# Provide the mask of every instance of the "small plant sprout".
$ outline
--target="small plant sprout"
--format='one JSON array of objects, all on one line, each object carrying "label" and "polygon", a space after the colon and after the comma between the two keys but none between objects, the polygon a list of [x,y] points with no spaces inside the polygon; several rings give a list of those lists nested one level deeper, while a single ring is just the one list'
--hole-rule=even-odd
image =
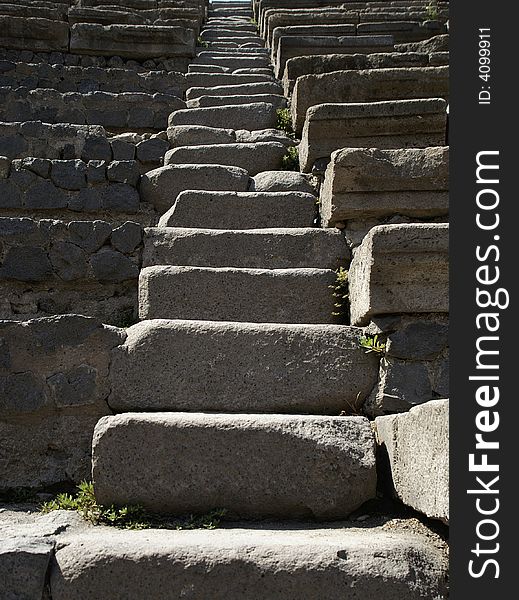
[{"label": "small plant sprout", "polygon": [[427,15],[429,20],[437,20],[439,15],[438,8],[437,0],[431,0],[427,6]]},{"label": "small plant sprout", "polygon": [[294,138],[295,134],[293,129],[292,120],[291,114],[289,108],[277,109],[277,123],[276,128],[286,133],[288,137]]},{"label": "small plant sprout", "polygon": [[335,271],[336,275],[336,280],[334,285],[329,286],[333,291],[333,296],[335,300],[335,304],[334,305],[335,309],[332,315],[342,322],[346,322],[348,318],[348,302],[349,298],[348,275],[348,271],[342,267],[341,267]]},{"label": "small plant sprout", "polygon": [[95,525],[107,525],[125,529],[138,530],[154,528],[179,530],[186,529],[214,529],[218,527],[226,512],[224,509],[215,510],[205,515],[198,516],[193,515],[183,518],[173,518],[148,512],[141,505],[133,505],[117,507],[113,505],[106,508],[98,504],[95,497],[93,483],[82,481],[78,487],[78,491],[75,496],[65,493],[59,494],[54,500],[44,503],[41,507],[41,512],[45,514],[57,510],[77,511],[85,520]]},{"label": "small plant sprout", "polygon": [[299,161],[299,154],[297,146],[292,146],[287,149],[286,154],[282,158],[281,166],[282,170],[287,171],[299,171],[300,166]]},{"label": "small plant sprout", "polygon": [[360,342],[360,346],[366,350],[366,353],[374,353],[381,354],[385,353],[386,349],[386,343],[379,340],[379,335],[369,335],[361,337]]}]

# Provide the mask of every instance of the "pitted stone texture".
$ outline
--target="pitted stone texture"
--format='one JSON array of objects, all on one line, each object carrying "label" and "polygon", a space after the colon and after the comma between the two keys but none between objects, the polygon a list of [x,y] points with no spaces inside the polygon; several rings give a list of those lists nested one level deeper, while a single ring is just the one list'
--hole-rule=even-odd
[{"label": "pitted stone texture", "polygon": [[12,48],[22,50],[28,50],[48,52],[57,51],[68,51],[69,29],[68,24],[60,20],[54,20],[43,18],[34,18],[18,17],[7,15],[0,15],[0,47]]},{"label": "pitted stone texture", "polygon": [[[189,100],[193,98],[191,88],[201,88],[205,90],[209,88],[216,88],[220,86],[240,86],[252,84],[265,83],[275,86],[274,89],[281,90],[281,86],[275,82],[272,77],[259,74],[255,75],[232,74],[226,73],[188,73],[186,76],[186,82],[187,86],[186,99]],[[278,92],[262,92],[265,93],[280,93]],[[197,95],[205,95],[205,93],[200,93]]]},{"label": "pitted stone texture", "polygon": [[448,260],[449,226],[445,224],[407,224],[405,225],[383,225],[374,227],[366,236],[354,256],[349,273],[351,322],[356,325],[366,324],[372,315],[407,313],[447,313],[449,309],[449,277]]},{"label": "pitted stone texture", "polygon": [[270,600],[317,600],[342,598],[345,590],[354,589],[358,598],[377,598],[383,594],[384,600],[423,600],[427,598],[446,600],[448,563],[445,546],[426,529],[415,521],[408,522],[395,520],[384,526],[353,528],[349,522],[320,529],[314,526],[257,525],[250,528],[227,528],[212,530],[178,531],[143,531],[95,530],[75,537],[57,551],[51,580],[53,600],[89,600],[96,597],[105,600],[140,600],[144,597],[177,600],[187,591],[195,598],[210,598],[214,600],[258,600],[258,593]]},{"label": "pitted stone texture", "polygon": [[79,23],[72,25],[70,32],[70,50],[75,53],[114,56],[136,59],[151,59],[157,57],[175,57],[192,58],[195,53],[195,30],[183,27],[173,27],[138,25],[110,25],[106,26],[90,23]]},{"label": "pitted stone texture", "polygon": [[167,131],[168,140],[172,149],[173,148],[191,146],[196,146],[214,144],[226,144],[236,142],[236,137],[233,129],[216,128],[196,125],[179,125],[170,127]]},{"label": "pitted stone texture", "polygon": [[[344,518],[368,500],[375,497],[376,487],[375,442],[369,421],[362,417],[343,417],[272,415],[167,414],[143,415],[132,413],[102,419],[96,428],[93,444],[93,475],[96,497],[101,504],[139,504],[157,512],[174,514],[205,513],[216,507],[223,507],[236,517],[316,518],[323,521]],[[145,442],[150,439],[154,440],[152,447]]]},{"label": "pitted stone texture", "polygon": [[429,402],[413,408],[406,414],[378,417],[375,422],[378,444],[386,451],[389,462],[389,472],[396,496],[404,503],[432,518],[441,520],[445,523],[449,523],[449,400],[438,400]]},{"label": "pitted stone texture", "polygon": [[264,171],[273,170],[281,166],[282,159],[286,152],[286,147],[279,142],[259,142],[255,143],[236,143],[179,147],[168,151],[164,158],[164,165],[195,164],[214,164],[238,167],[245,170],[252,176]]},{"label": "pitted stone texture", "polygon": [[307,176],[298,172],[284,171],[266,171],[257,174],[251,181],[248,191],[265,192],[288,192],[288,191],[309,193],[315,196],[316,192],[314,188],[310,183]]},{"label": "pitted stone texture", "polygon": [[386,53],[362,54],[354,54],[348,55],[338,54],[315,55],[295,57],[287,61],[283,77],[283,83],[285,95],[290,95],[298,78],[307,75],[316,75],[344,70],[367,69],[423,67],[432,66],[429,55],[417,52],[384,52]]},{"label": "pitted stone texture", "polygon": [[6,600],[43,600],[48,568],[54,548],[54,542],[41,538],[31,538],[25,539],[21,537],[7,539],[0,541],[0,580],[2,587],[2,597]]},{"label": "pitted stone texture", "polygon": [[332,323],[335,300],[331,292],[336,280],[335,271],[322,269],[250,269],[173,266],[155,266],[141,269],[139,284],[139,314],[141,319],[193,319],[215,321],[290,323]]},{"label": "pitted stone texture", "polygon": [[206,228],[238,230],[242,229],[279,228],[294,228],[311,227],[315,216],[315,197],[309,193],[298,192],[218,192],[189,191],[180,193],[173,207],[162,216],[158,226],[165,227]]},{"label": "pitted stone texture", "polygon": [[325,174],[325,178],[321,191],[320,213],[323,225],[329,227],[343,221],[376,217],[384,217],[398,214],[413,217],[424,217],[443,216],[448,214],[449,202],[448,190],[449,170],[449,147],[431,147],[423,149],[382,150],[373,148],[346,148],[333,153]]},{"label": "pitted stone texture", "polygon": [[171,228],[158,227],[145,229],[145,247],[143,255],[143,266],[166,265],[278,269],[297,268],[321,268],[334,269],[347,264],[350,255],[344,238],[339,231],[314,228],[260,229],[234,230]]},{"label": "pitted stone texture", "polygon": [[217,96],[208,91],[208,94],[187,102],[187,108],[199,108],[248,104],[252,102],[257,103],[265,103],[274,105],[276,109],[281,109],[285,108],[287,104],[287,100],[284,96],[271,94],[243,95],[230,95]]},{"label": "pitted stone texture", "polygon": [[277,78],[282,78],[286,63],[290,58],[305,55],[330,54],[337,54],[341,53],[347,55],[359,53],[366,54],[377,52],[389,52],[394,50],[394,40],[392,35],[358,35],[354,36],[286,36],[279,39],[275,64],[275,74]]},{"label": "pitted stone texture", "polygon": [[343,70],[325,74],[303,76],[298,79],[294,88],[291,103],[291,112],[295,131],[300,133],[303,128],[307,111],[311,106],[327,103],[356,102],[369,102],[425,98],[447,98],[449,93],[449,67],[427,67],[425,68],[407,68],[360,70]]},{"label": "pitted stone texture", "polygon": [[211,165],[188,164],[186,165],[170,165],[153,170],[142,176],[140,187],[141,198],[146,202],[152,204],[159,213],[163,215],[174,203],[179,193],[188,190],[243,191],[248,190],[250,178],[245,170],[235,167],[224,166],[215,164]]},{"label": "pitted stone texture", "polygon": [[311,107],[307,112],[301,143],[299,147],[299,155],[302,171],[309,172],[317,159],[328,159],[335,150],[348,147],[391,149],[400,148],[421,148],[444,145],[446,133],[446,102],[441,99],[422,99],[418,100],[402,100],[365,103],[323,104]]},{"label": "pitted stone texture", "polygon": [[268,94],[279,95],[283,93],[281,86],[276,81],[265,81],[261,82],[257,82],[229,85],[202,86],[189,88],[186,93],[186,100],[189,102],[201,97],[210,95],[215,96],[234,96],[247,95],[252,96],[260,94]]},{"label": "pitted stone texture", "polygon": [[326,413],[350,412],[363,403],[376,381],[378,361],[360,347],[361,330],[353,327],[326,325],[297,325],[155,320],[144,322],[129,328],[127,342],[114,351],[111,369],[112,393],[109,406],[116,412],[136,410],[143,411],[170,410],[243,412]]},{"label": "pitted stone texture", "polygon": [[224,128],[230,124],[236,129],[258,130],[276,127],[277,119],[276,107],[274,105],[260,102],[256,103],[252,102],[249,104],[235,105],[206,108],[177,110],[171,113],[168,122],[169,126],[181,125],[198,125],[221,128]]}]

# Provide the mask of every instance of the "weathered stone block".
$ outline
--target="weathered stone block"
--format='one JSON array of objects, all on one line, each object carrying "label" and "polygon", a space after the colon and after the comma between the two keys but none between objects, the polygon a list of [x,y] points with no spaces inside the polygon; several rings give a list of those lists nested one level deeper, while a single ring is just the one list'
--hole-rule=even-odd
[{"label": "weathered stone block", "polygon": [[349,258],[349,251],[343,236],[337,230],[324,230],[316,228],[260,229],[230,231],[211,229],[163,228],[162,227],[145,229],[145,246],[143,257],[143,266],[166,265],[249,268],[270,269],[313,268],[335,269],[346,264]]},{"label": "weathered stone block", "polygon": [[333,151],[343,148],[377,148],[384,149],[407,148],[421,148],[444,145],[446,133],[446,102],[441,99],[421,99],[419,100],[402,100],[367,103],[323,104],[308,109],[299,150],[299,156],[302,170],[308,172],[319,158],[328,160]]},{"label": "weathered stone block", "polygon": [[283,75],[287,60],[296,56],[326,54],[353,54],[357,53],[370,54],[376,52],[390,52],[394,50],[394,38],[390,35],[360,35],[356,36],[286,36],[279,39],[275,64],[275,76],[280,79]]},{"label": "weathered stone block", "polygon": [[14,537],[0,541],[0,579],[2,583],[2,595],[7,600],[14,600],[19,598],[25,600],[42,600],[44,593],[49,563],[54,551],[54,543],[44,538],[33,538],[27,539]]},{"label": "weathered stone block", "polygon": [[222,96],[214,95],[212,92],[208,91],[207,95],[201,96],[193,100],[187,102],[187,108],[204,108],[221,106],[238,105],[248,104],[252,102],[258,103],[260,102],[274,105],[277,110],[285,108],[287,104],[287,100],[284,96],[271,94],[239,95],[226,95]]},{"label": "weathered stone block", "polygon": [[308,109],[312,106],[326,103],[357,102],[373,102],[389,100],[399,100],[425,98],[447,98],[449,94],[449,67],[425,67],[423,68],[406,68],[359,70],[343,70],[317,75],[307,75],[299,78],[295,85],[291,101],[291,110],[294,128],[298,134],[302,131]]},{"label": "weathered stone block", "polygon": [[251,102],[253,103],[233,106],[223,106],[206,108],[177,110],[170,114],[168,126],[183,125],[199,125],[220,128],[224,128],[230,124],[236,129],[257,130],[273,128],[276,126],[277,118],[276,107],[270,104]]},{"label": "weathered stone block", "polygon": [[139,314],[141,319],[152,319],[161,318],[195,320],[284,323],[329,323],[333,321],[334,301],[331,289],[336,281],[335,271],[322,269],[279,269],[221,268],[177,266],[155,266],[143,269],[140,274],[139,285]]},{"label": "weathered stone block", "polygon": [[374,227],[367,235],[354,256],[349,273],[351,322],[356,325],[367,324],[371,316],[376,315],[397,313],[446,313],[449,309],[449,280],[448,257],[449,229],[447,224],[408,224],[404,225],[385,225]]},{"label": "weathered stone block", "polygon": [[42,18],[31,18],[0,15],[0,47],[12,48],[22,50],[28,50],[49,52],[54,51],[68,51],[69,28],[68,24],[62,21]]},{"label": "weathered stone block", "polygon": [[394,493],[401,501],[431,518],[439,519],[445,523],[449,523],[449,400],[436,400],[413,408],[406,414],[379,417],[375,420],[377,441],[389,458],[389,473],[394,489]]},{"label": "weathered stone block", "polygon": [[283,157],[286,153],[286,147],[278,142],[258,142],[256,143],[237,143],[180,147],[168,151],[164,158],[164,165],[195,164],[213,164],[235,166],[245,170],[252,176],[265,171],[279,169]]},{"label": "weathered stone block", "polygon": [[[189,102],[206,95],[221,96],[228,96],[247,95],[252,96],[260,94],[266,94],[279,95],[283,93],[281,86],[276,81],[264,81],[239,84],[239,83],[233,85],[232,83],[226,84],[225,81],[221,84],[210,85],[205,86],[191,87],[186,91],[186,100]],[[235,80],[227,79],[231,82]],[[234,76],[226,76],[230,78]]]},{"label": "weathered stone block", "polygon": [[[269,516],[289,518],[313,517],[321,520],[343,518],[376,494],[376,475],[373,433],[368,420],[361,417],[336,417],[269,415],[212,415],[181,413],[176,415],[160,413],[156,415],[120,415],[102,419],[96,428],[93,446],[93,476],[97,499],[104,504],[141,504],[154,511],[181,514],[189,512],[204,513],[216,506],[226,508],[231,515],[242,517],[262,517]],[[153,446],[143,443],[147,439],[155,439]],[[143,462],[142,449],[146,447],[147,459]]]},{"label": "weathered stone block", "polygon": [[171,227],[227,229],[231,230],[288,227],[300,228],[312,226],[315,214],[315,195],[301,192],[217,192],[187,191],[179,194],[173,207],[162,216],[158,226]]},{"label": "weathered stone block", "polygon": [[294,57],[287,61],[283,77],[283,84],[285,95],[290,95],[298,78],[307,75],[316,75],[344,70],[367,69],[423,67],[432,66],[428,54],[416,52],[381,52],[370,54],[331,54]]},{"label": "weathered stone block", "polygon": [[423,149],[411,149],[383,150],[375,148],[347,148],[335,151],[327,168],[321,192],[320,212],[323,226],[330,227],[347,220],[391,216],[397,214],[413,217],[446,216],[449,208],[448,184],[449,180],[449,147],[431,147]]},{"label": "weathered stone block", "polygon": [[106,26],[88,23],[78,23],[71,26],[70,49],[74,53],[124,57],[136,59],[146,59],[158,57],[182,57],[189,58],[195,56],[195,30],[187,28],[139,25],[110,25]]},{"label": "weathered stone block", "polygon": [[150,171],[141,177],[140,192],[143,201],[152,204],[159,213],[164,213],[173,205],[179,193],[187,190],[246,191],[249,184],[249,176],[245,170],[235,167],[216,165],[205,165],[191,164],[189,165],[170,165]]},{"label": "weathered stone block", "polygon": [[188,146],[195,146],[213,144],[219,144],[234,143],[236,140],[235,132],[231,129],[216,128],[196,125],[180,125],[178,126],[168,127],[167,133],[170,146],[173,148]]},{"label": "weathered stone block", "polygon": [[249,190],[259,192],[302,192],[311,194],[315,196],[316,192],[305,175],[297,172],[283,171],[267,171],[257,174],[251,181]]},{"label": "weathered stone block", "polygon": [[355,588],[359,598],[377,597],[383,584],[384,600],[421,600],[425,598],[445,599],[448,594],[448,563],[445,545],[428,530],[416,522],[392,520],[389,524],[358,528],[346,526],[319,528],[303,524],[284,528],[256,524],[251,528],[221,528],[213,530],[173,531],[162,530],[144,531],[93,530],[70,538],[56,551],[56,567],[52,570],[51,583],[54,600],[87,600],[91,598],[141,600],[143,588],[149,596],[166,600],[178,600],[187,588],[195,597],[216,600],[258,600],[258,589],[265,598],[273,600],[318,600],[337,597],[341,590]]},{"label": "weathered stone block", "polygon": [[192,410],[226,412],[335,413],[361,406],[376,381],[378,361],[359,347],[361,330],[351,327],[328,325],[297,325],[234,323],[198,321],[157,321],[142,322],[127,330],[128,340],[114,352],[111,370],[112,393],[109,406],[116,411]]}]

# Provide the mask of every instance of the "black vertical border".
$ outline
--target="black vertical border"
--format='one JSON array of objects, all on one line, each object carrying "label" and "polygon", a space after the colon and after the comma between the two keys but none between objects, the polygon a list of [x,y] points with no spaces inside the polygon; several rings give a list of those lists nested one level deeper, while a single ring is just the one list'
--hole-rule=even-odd
[{"label": "black vertical border", "polygon": [[[516,384],[516,375],[519,371],[519,330],[515,313],[519,273],[519,230],[515,222],[519,204],[519,150],[517,146],[519,111],[517,44],[519,37],[517,3],[475,0],[454,0],[450,5],[450,78],[451,84],[449,138],[451,148],[450,181],[451,244],[450,249],[451,271],[451,391],[450,414],[451,498],[451,597],[455,600],[503,600],[516,596],[515,578],[519,570],[514,564],[518,551],[514,539],[518,529],[516,487],[519,451],[513,441],[519,438],[516,428],[519,400],[519,388]],[[474,397],[477,386],[467,379],[475,373],[476,317],[476,269],[478,265],[475,255],[476,245],[488,246],[496,232],[500,237],[500,286],[508,289],[511,299],[509,309],[500,312],[500,417],[500,426],[496,435],[501,448],[491,455],[500,462],[499,483],[500,511],[494,516],[500,525],[499,552],[488,557],[498,560],[500,575],[496,580],[494,568],[488,568],[482,577],[474,578],[468,573],[468,562],[475,556],[471,552],[477,542],[476,525],[481,518],[475,507],[475,497],[467,494],[467,490],[474,488],[475,475],[468,472],[468,457],[474,450],[478,407]],[[477,230],[476,221],[476,154],[484,150],[500,150],[499,185],[494,187],[500,194],[500,230],[490,234]],[[491,106],[478,105],[478,93],[484,83],[478,76],[478,28],[491,28]],[[479,542],[490,549],[494,543]]]}]

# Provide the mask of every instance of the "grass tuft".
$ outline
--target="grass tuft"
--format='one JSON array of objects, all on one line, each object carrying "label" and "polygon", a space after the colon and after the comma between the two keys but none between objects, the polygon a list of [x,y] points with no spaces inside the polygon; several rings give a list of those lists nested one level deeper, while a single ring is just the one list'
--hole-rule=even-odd
[{"label": "grass tuft", "polygon": [[192,515],[182,518],[173,518],[149,512],[139,505],[132,505],[119,507],[113,506],[105,507],[98,504],[94,492],[93,483],[84,481],[79,484],[77,494],[73,495],[65,493],[58,494],[56,498],[43,504],[40,511],[45,514],[58,510],[66,510],[78,512],[85,520],[95,525],[108,525],[123,529],[140,530],[153,528],[168,529],[216,529],[227,512],[223,509],[215,510],[205,515],[198,516]]}]

